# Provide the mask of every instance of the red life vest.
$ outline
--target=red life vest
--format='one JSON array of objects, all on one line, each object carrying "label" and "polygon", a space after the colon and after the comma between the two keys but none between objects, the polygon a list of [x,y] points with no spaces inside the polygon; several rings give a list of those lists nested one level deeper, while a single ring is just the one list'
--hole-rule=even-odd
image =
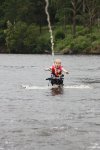
[{"label": "red life vest", "polygon": [[55,65],[52,65],[51,68],[52,74],[53,74],[57,77],[59,77],[62,73],[62,66],[61,66],[57,68],[56,69]]}]

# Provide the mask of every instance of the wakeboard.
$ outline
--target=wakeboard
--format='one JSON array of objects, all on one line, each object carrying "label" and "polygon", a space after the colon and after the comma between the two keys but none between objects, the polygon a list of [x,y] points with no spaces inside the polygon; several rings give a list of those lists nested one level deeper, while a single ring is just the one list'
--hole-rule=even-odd
[{"label": "wakeboard", "polygon": [[62,86],[65,84],[63,84],[64,78],[64,76],[57,77],[53,76],[50,77],[45,79],[48,80],[50,81],[48,82],[50,82],[52,86],[59,86],[57,87]]}]

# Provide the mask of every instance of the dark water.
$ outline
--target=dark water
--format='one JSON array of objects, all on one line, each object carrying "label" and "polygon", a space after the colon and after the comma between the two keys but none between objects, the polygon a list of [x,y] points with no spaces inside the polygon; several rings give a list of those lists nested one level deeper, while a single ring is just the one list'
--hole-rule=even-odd
[{"label": "dark water", "polygon": [[49,72],[45,72],[43,68],[50,66],[52,63],[52,59],[50,55],[0,55],[0,150],[92,150],[96,150],[100,149],[100,56],[57,56],[62,59],[62,62],[64,67],[69,70],[70,74],[65,76],[64,85],[64,89],[52,89],[48,86],[48,82],[44,79],[49,76]]}]

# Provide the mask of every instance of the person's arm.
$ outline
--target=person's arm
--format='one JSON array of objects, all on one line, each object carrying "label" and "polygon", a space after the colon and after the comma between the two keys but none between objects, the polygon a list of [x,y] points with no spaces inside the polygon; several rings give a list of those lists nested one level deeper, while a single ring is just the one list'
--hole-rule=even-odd
[{"label": "person's arm", "polygon": [[66,69],[62,68],[62,71],[67,74],[69,74],[69,73]]},{"label": "person's arm", "polygon": [[45,68],[45,71],[51,71],[51,68]]}]

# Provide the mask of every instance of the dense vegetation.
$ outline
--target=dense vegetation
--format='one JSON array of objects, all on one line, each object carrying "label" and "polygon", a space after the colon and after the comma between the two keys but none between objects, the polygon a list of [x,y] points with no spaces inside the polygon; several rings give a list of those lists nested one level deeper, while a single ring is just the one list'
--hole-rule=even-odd
[{"label": "dense vegetation", "polygon": [[[55,45],[54,46],[55,52],[58,52],[63,54],[70,53],[87,53],[100,54],[100,0],[49,0],[49,10],[52,27],[53,30],[54,40]],[[49,53],[51,50],[51,45],[48,27],[47,24],[45,9],[45,4],[46,6],[45,0],[0,0],[0,52],[3,53]]]}]

